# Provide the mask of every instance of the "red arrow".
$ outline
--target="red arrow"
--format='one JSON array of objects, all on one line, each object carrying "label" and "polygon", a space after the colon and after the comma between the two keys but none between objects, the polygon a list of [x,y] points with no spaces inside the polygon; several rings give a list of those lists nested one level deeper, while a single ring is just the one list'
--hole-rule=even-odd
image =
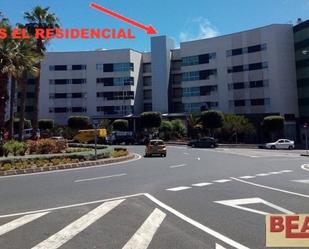
[{"label": "red arrow", "polygon": [[144,25],[138,22],[124,16],[111,10],[104,7],[98,4],[93,2],[94,3],[90,3],[90,7],[97,10],[109,15],[120,20],[124,22],[126,22],[147,32],[147,34],[153,35],[157,34],[157,32],[153,26],[149,25],[150,26]]}]

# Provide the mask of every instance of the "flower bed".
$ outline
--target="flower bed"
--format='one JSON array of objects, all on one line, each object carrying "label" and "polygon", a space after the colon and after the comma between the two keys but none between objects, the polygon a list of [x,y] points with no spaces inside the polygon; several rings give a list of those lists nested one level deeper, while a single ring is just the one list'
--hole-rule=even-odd
[{"label": "flower bed", "polygon": [[95,154],[94,150],[78,152],[66,153],[50,155],[49,154],[43,155],[35,155],[23,156],[7,158],[0,158],[0,174],[5,171],[16,170],[22,170],[24,174],[28,169],[32,172],[37,172],[36,169],[38,169],[38,172],[51,167],[52,168],[57,166],[57,169],[64,165],[76,165],[83,162],[89,161],[93,161],[97,159],[112,158],[121,157],[125,156],[129,154],[126,148],[117,148],[113,149],[105,147],[105,149],[99,149],[97,152],[97,158],[95,158]]}]

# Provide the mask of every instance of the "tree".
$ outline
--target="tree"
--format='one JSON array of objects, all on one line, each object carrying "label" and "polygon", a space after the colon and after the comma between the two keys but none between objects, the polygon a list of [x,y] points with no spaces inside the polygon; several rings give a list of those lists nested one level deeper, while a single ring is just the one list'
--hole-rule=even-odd
[{"label": "tree", "polygon": [[68,127],[72,129],[85,129],[89,128],[89,117],[85,116],[70,116],[68,119]]},{"label": "tree", "polygon": [[192,114],[189,114],[186,121],[187,121],[187,134],[189,138],[198,138],[199,135],[203,129],[203,127],[201,123],[200,118]]},{"label": "tree", "polygon": [[147,129],[152,130],[152,129],[160,127],[162,121],[162,117],[160,112],[144,112],[140,115],[141,121],[141,123],[142,127]]},{"label": "tree", "polygon": [[[34,36],[36,28],[39,28],[44,30],[56,28],[59,28],[59,21],[55,14],[50,12],[48,7],[46,8],[40,6],[36,6],[33,10],[24,13],[24,18],[27,22],[26,26],[28,31],[30,35]],[[40,83],[40,74],[38,74],[35,81],[35,88],[34,105],[32,123],[33,129],[33,133],[35,136],[38,128],[39,101]],[[49,40],[38,37],[36,40],[36,51],[39,55],[44,56],[44,52],[46,51],[46,46]],[[37,66],[40,73],[40,62]]]},{"label": "tree", "polygon": [[183,121],[179,119],[176,119],[171,121],[172,129],[172,135],[173,137],[178,139],[181,138],[185,137],[186,133],[186,127]]},{"label": "tree", "polygon": [[102,120],[101,120],[100,124],[100,128],[104,128],[106,129],[108,134],[112,133],[113,129],[112,122],[108,119],[104,119]]},{"label": "tree", "polygon": [[39,129],[42,130],[51,130],[55,127],[54,122],[54,120],[50,119],[42,119],[40,120],[39,121]]},{"label": "tree", "polygon": [[9,98],[8,89],[8,81],[9,77],[7,72],[8,68],[12,63],[11,64],[11,59],[13,55],[12,48],[13,48],[12,43],[13,41],[10,36],[11,32],[11,27],[9,22],[7,18],[5,18],[1,13],[0,15],[0,28],[6,30],[8,34],[7,38],[3,39],[0,39],[0,128],[3,128],[5,124],[6,104]]},{"label": "tree", "polygon": [[170,121],[166,120],[163,120],[161,123],[160,127],[159,128],[159,134],[161,138],[165,140],[169,140],[171,138],[171,134],[173,129],[173,127]]},{"label": "tree", "polygon": [[224,122],[224,117],[222,113],[222,112],[214,110],[209,110],[201,113],[201,120],[204,130],[209,129],[207,130],[212,131],[212,135],[214,135],[215,128],[216,129],[220,128],[223,126]]},{"label": "tree", "polygon": [[128,128],[129,124],[127,120],[122,119],[118,119],[114,121],[112,125],[113,125],[113,129],[117,131],[126,131]]},{"label": "tree", "polygon": [[269,132],[271,135],[271,139],[274,139],[274,137],[278,132],[282,132],[282,131],[284,127],[284,117],[280,116],[272,115],[274,116],[268,116],[264,118],[263,122],[263,126],[264,130]]},{"label": "tree", "polygon": [[225,133],[228,137],[232,137],[235,136],[236,144],[238,141],[238,137],[243,135],[247,135],[254,134],[255,132],[254,126],[250,122],[248,119],[243,116],[241,116],[233,114],[225,114],[224,117],[224,124],[222,128],[222,133]]}]

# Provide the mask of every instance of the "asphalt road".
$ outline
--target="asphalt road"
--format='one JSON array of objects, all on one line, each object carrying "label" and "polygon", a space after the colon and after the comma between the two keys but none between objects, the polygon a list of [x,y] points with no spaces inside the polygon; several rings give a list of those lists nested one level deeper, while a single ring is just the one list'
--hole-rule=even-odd
[{"label": "asphalt road", "polygon": [[131,249],[147,248],[151,249],[232,248],[265,248],[265,213],[309,213],[309,167],[300,167],[309,162],[309,158],[299,156],[299,151],[272,151],[249,149],[193,149],[185,147],[169,146],[167,158],[144,158],[137,155],[144,155],[144,147],[132,146],[128,148],[137,154],[136,159],[128,162],[105,166],[0,178],[0,249],[21,249],[26,248],[45,249],[59,248],[72,249],[88,249],[92,248],[105,249]]}]

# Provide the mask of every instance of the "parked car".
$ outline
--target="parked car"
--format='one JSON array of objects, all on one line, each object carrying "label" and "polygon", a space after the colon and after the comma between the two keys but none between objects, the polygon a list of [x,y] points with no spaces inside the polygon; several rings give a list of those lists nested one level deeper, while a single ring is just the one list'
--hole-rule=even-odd
[{"label": "parked car", "polygon": [[107,136],[106,139],[107,144],[121,144],[123,143],[127,145],[132,145],[137,143],[137,141],[133,133],[134,132],[128,131],[116,131]]},{"label": "parked car", "polygon": [[280,139],[275,142],[269,143],[267,143],[265,144],[265,148],[270,149],[290,149],[290,150],[295,148],[295,146],[294,141],[286,139]]},{"label": "parked car", "polygon": [[167,153],[166,145],[165,144],[163,140],[160,140],[156,139],[154,140],[150,140],[147,146],[146,147],[145,153],[145,157],[149,157],[153,155],[159,155],[165,157],[166,157]]},{"label": "parked car", "polygon": [[[27,140],[33,138],[33,136],[32,132],[33,132],[32,128],[28,128],[30,129],[24,129],[23,132],[23,136],[22,134],[23,140]],[[39,139],[41,137],[40,130],[37,130],[36,138]],[[20,134],[14,134],[14,139],[18,139],[19,135]]]},{"label": "parked car", "polygon": [[203,148],[214,148],[218,146],[217,143],[216,139],[215,139],[211,137],[206,137],[202,138],[189,141],[187,145],[192,147]]}]

